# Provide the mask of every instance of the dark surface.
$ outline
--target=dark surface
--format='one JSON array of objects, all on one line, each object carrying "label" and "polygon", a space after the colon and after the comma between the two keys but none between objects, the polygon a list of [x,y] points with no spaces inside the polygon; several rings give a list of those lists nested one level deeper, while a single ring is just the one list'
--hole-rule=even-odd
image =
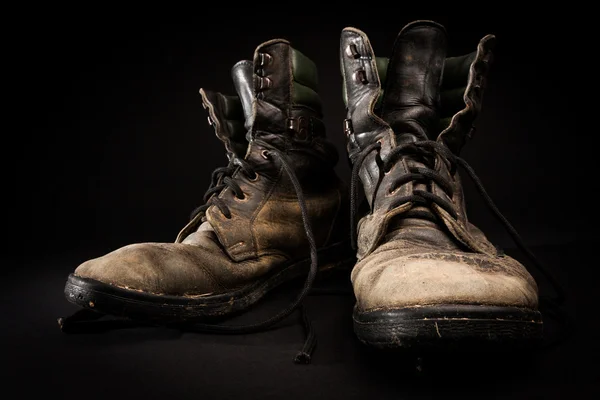
[{"label": "dark surface", "polygon": [[[72,266],[97,254],[93,251],[74,253],[67,257],[29,264],[22,267],[46,267],[32,278],[23,272],[3,295],[3,340],[9,351],[2,356],[8,371],[8,381],[24,395],[32,393],[58,393],[65,397],[80,396],[90,399],[113,398],[201,398],[218,399],[245,398],[341,399],[348,398],[403,399],[442,396],[482,398],[531,399],[590,398],[583,393],[598,390],[595,368],[587,362],[599,349],[594,335],[597,328],[593,307],[595,283],[562,267],[585,263],[582,249],[576,246],[557,246],[544,249],[535,249],[541,260],[556,273],[571,297],[567,307],[571,316],[576,317],[574,288],[578,288],[577,331],[569,340],[538,353],[496,354],[469,353],[451,354],[423,359],[422,372],[417,371],[414,356],[372,351],[358,342],[352,331],[351,317],[353,301],[351,296],[310,296],[306,302],[307,310],[317,332],[318,344],[311,365],[296,365],[292,360],[304,341],[302,326],[297,315],[291,317],[278,328],[259,334],[232,336],[180,332],[174,329],[158,328],[123,329],[94,334],[66,334],[59,331],[55,318],[73,313],[77,309],[61,297],[65,279]],[[268,301],[233,323],[260,321],[287,304],[293,294],[291,289],[271,295]],[[556,321],[548,317],[546,321],[548,339],[556,338],[559,331]],[[343,287],[343,279],[327,282],[328,287]]]},{"label": "dark surface", "polygon": [[[3,377],[22,399],[35,392],[69,398],[348,398],[429,398],[449,395],[478,398],[582,398],[585,390],[594,390],[595,357],[597,353],[597,263],[593,255],[599,237],[592,185],[597,179],[596,131],[586,129],[589,113],[583,112],[594,72],[586,39],[590,24],[562,9],[553,18],[528,15],[499,18],[496,12],[480,13],[476,19],[406,14],[398,10],[375,15],[353,6],[350,15],[278,15],[259,9],[239,13],[248,19],[223,22],[224,11],[181,16],[169,24],[166,19],[106,10],[71,15],[75,10],[41,10],[12,32],[19,38],[8,45],[9,63],[19,74],[5,75],[9,85],[19,90],[11,102],[20,125],[10,130],[4,145],[5,201],[2,309]],[[249,58],[259,42],[283,36],[318,64],[328,132],[340,152],[339,174],[348,179],[342,123],[344,117],[338,56],[339,33],[344,26],[355,26],[367,32],[378,55],[389,53],[395,36],[405,23],[418,18],[431,18],[447,26],[451,56],[471,52],[483,34],[496,33],[499,42],[476,135],[463,152],[500,208],[547,265],[554,270],[570,294],[568,309],[577,322],[575,336],[566,343],[533,356],[460,354],[425,363],[423,373],[417,373],[410,357],[372,353],[359,344],[351,329],[352,296],[311,296],[306,303],[320,342],[311,365],[295,365],[291,361],[304,340],[301,326],[293,316],[278,329],[254,335],[230,336],[184,333],[166,329],[130,329],[85,335],[64,335],[55,320],[76,310],[62,295],[67,276],[79,263],[129,243],[145,241],[173,241],[207,187],[212,169],[225,164],[225,153],[207,122],[198,91],[200,86],[233,94],[229,70],[238,59]],[[465,188],[470,218],[502,247],[513,245],[467,181]],[[285,306],[293,293],[284,292],[243,318],[256,321]],[[549,320],[551,335],[556,325]]]}]

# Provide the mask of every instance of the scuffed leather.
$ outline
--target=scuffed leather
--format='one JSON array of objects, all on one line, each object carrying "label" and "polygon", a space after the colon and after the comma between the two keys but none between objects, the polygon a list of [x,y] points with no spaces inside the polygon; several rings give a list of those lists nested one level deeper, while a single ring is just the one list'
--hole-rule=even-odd
[{"label": "scuffed leather", "polygon": [[[348,149],[351,160],[368,145],[378,141],[382,144],[379,153],[373,152],[365,159],[359,172],[366,198],[372,211],[359,221],[357,258],[361,259],[374,250],[388,231],[393,218],[413,208],[412,204],[398,206],[396,199],[410,195],[415,190],[429,191],[451,201],[458,215],[457,220],[435,205],[429,211],[438,215],[455,238],[473,251],[493,255],[496,251],[494,246],[471,232],[467,219],[459,173],[452,175],[441,158],[436,161],[436,170],[447,178],[454,187],[452,199],[433,182],[429,188],[423,184],[407,183],[397,188],[392,188],[398,176],[406,175],[411,167],[424,167],[420,162],[407,158],[400,160],[387,172],[383,173],[380,160],[386,157],[393,148],[403,143],[431,138],[431,131],[435,132],[439,124],[441,80],[446,51],[445,30],[438,24],[427,21],[418,21],[406,26],[399,34],[394,49],[394,55],[388,65],[386,87],[382,101],[383,107],[382,116],[376,115],[374,107],[382,93],[375,55],[366,33],[354,28],[345,28],[342,33],[340,53],[348,113],[347,117],[352,121],[354,132],[348,136]],[[364,84],[356,79],[357,71],[364,71],[369,83]],[[360,57],[351,56],[348,47],[355,46]],[[442,141],[442,136],[438,135],[437,140]],[[396,132],[389,124],[396,126]]]},{"label": "scuffed leather", "polygon": [[[275,252],[287,254],[288,259],[309,254],[297,197],[289,179],[282,168],[271,160],[265,160],[261,155],[263,147],[253,143],[246,159],[254,163],[258,179],[252,182],[241,173],[237,180],[246,195],[244,200],[238,200],[230,189],[223,190],[218,196],[226,202],[233,216],[228,220],[214,205],[207,210],[207,217],[226,252],[233,260],[240,261]],[[323,246],[329,241],[329,233],[339,213],[344,196],[342,183],[337,181],[331,167],[300,154],[290,153],[289,157],[303,188],[303,192],[311,220],[317,245]],[[331,238],[339,241],[341,237],[339,232]],[[338,216],[343,218],[344,214]]]},{"label": "scuffed leather", "polygon": [[[293,56],[301,59],[286,40],[272,40],[257,47],[252,63],[243,61],[235,65],[232,71],[239,107],[233,117],[250,129],[241,136],[238,129],[233,137],[224,122],[233,116],[228,112],[222,100],[233,97],[210,91],[202,90],[209,114],[216,123],[215,128],[228,153],[244,159],[253,169],[257,176],[247,176],[241,168],[232,176],[244,193],[243,199],[237,198],[229,187],[216,194],[230,210],[231,218],[227,218],[214,204],[198,215],[182,229],[175,243],[143,243],[130,245],[84,263],[76,269],[75,274],[129,289],[161,294],[198,296],[222,293],[256,282],[266,274],[284,268],[292,262],[309,259],[309,248],[296,192],[279,159],[263,152],[274,149],[284,155],[301,185],[310,222],[317,246],[321,248],[349,241],[347,221],[348,209],[347,190],[333,169],[339,158],[335,148],[326,138],[320,107],[314,108],[314,97],[309,104],[296,103],[293,92]],[[307,71],[302,85],[316,83],[315,71]],[[270,87],[260,87],[260,79],[269,79]],[[233,138],[236,144],[247,143],[243,151],[234,146]],[[289,118],[295,118],[293,129],[289,128]],[[351,254],[340,254],[340,258],[351,258]]]},{"label": "scuffed leather", "polygon": [[[437,140],[457,155],[471,131],[474,120],[481,108],[481,100],[494,37],[489,34],[480,41],[477,52],[460,57],[446,58],[446,33],[442,25],[429,21],[416,21],[403,28],[399,34],[386,70],[384,91],[378,71],[386,63],[376,57],[366,34],[354,27],[342,30],[340,55],[347,115],[353,129],[347,132],[347,147],[352,161],[367,147],[376,142],[381,143],[381,150],[372,152],[362,163],[359,174],[370,210],[358,223],[358,262],[351,274],[359,309],[374,309],[447,303],[511,305],[532,308],[537,307],[537,285],[522,264],[507,256],[499,255],[495,247],[480,230],[468,221],[461,181],[458,172],[452,172],[444,158],[437,156],[434,168],[453,188],[451,196],[434,182],[424,183],[409,182],[396,188],[393,184],[412,168],[425,166],[411,157],[403,157],[388,171],[383,171],[381,162],[397,145],[422,140]],[[434,203],[428,207],[418,206],[409,202],[398,203],[398,199],[412,194],[415,190],[427,191],[449,201],[457,214],[456,218]],[[405,213],[416,209],[436,215],[438,223],[405,217]],[[444,120],[449,109],[455,112],[449,120]],[[463,101],[462,107],[456,104],[458,95]]]},{"label": "scuffed leather", "polygon": [[466,250],[436,225],[428,221],[405,219],[396,230],[387,235],[380,246],[367,257],[363,259],[354,267],[351,276],[358,307],[364,311],[442,304],[470,304],[519,307],[535,309],[537,305],[537,285],[531,276],[519,262],[508,256],[483,254]]},{"label": "scuffed leather", "polygon": [[232,260],[227,256],[208,224],[201,229],[189,236],[184,243],[143,243],[128,245],[105,255],[85,262],[76,269],[75,274],[79,276],[92,279],[127,289],[138,290],[155,294],[190,296],[217,294],[236,289],[251,283],[271,270],[273,266],[281,265],[287,258],[281,254],[269,254],[240,263]]}]

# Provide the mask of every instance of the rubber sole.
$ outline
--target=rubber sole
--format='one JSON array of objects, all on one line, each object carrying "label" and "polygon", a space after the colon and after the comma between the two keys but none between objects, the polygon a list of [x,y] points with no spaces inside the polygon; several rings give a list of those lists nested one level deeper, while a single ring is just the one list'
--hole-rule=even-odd
[{"label": "rubber sole", "polygon": [[362,312],[355,308],[353,314],[354,330],[360,341],[372,347],[384,349],[429,349],[459,347],[488,347],[524,345],[528,346],[540,342],[543,334],[543,325],[540,311],[518,308],[469,305],[436,305],[438,306],[410,307],[400,309]]},{"label": "rubber sole", "polygon": [[[234,291],[216,295],[187,296],[162,295],[126,289],[91,279],[79,277],[71,273],[67,280],[64,291],[67,300],[81,307],[100,313],[142,321],[158,323],[181,323],[224,318],[245,311],[274,289],[287,282],[307,276],[310,265],[310,258],[289,265],[250,285]],[[343,245],[335,245],[319,251],[319,277],[330,271],[346,268],[350,269],[355,262],[354,258],[350,257],[340,260],[340,256],[344,250]]]}]

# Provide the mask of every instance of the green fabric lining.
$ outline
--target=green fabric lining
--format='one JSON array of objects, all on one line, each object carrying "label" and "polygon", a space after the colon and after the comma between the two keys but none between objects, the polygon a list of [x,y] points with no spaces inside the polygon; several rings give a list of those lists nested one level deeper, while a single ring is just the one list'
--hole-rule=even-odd
[{"label": "green fabric lining", "polygon": [[322,107],[320,96],[312,89],[297,82],[293,82],[293,103],[307,106],[315,110],[320,112]]},{"label": "green fabric lining", "polygon": [[242,106],[240,100],[238,96],[225,95],[221,94],[222,104],[223,108],[222,111],[224,119],[231,120],[239,120],[241,116],[243,122],[244,115]]},{"label": "green fabric lining", "polygon": [[246,130],[245,129],[243,120],[226,120],[227,127],[228,129],[228,133],[229,131],[232,138],[233,138],[245,135]]},{"label": "green fabric lining", "polygon": [[322,107],[321,99],[317,92],[318,84],[318,74],[316,64],[306,56],[296,49],[291,49],[291,55],[293,82],[293,87],[292,100],[294,104],[303,105],[310,107],[320,112]]},{"label": "green fabric lining", "polygon": [[[440,104],[441,106],[440,115],[443,119],[443,117],[451,116],[461,110],[465,107],[464,96],[466,86],[460,87],[448,90],[442,90],[440,94]],[[463,85],[467,82],[465,81]]]},{"label": "green fabric lining", "polygon": [[317,68],[314,62],[296,49],[292,49],[291,52],[292,69],[294,82],[295,81],[316,91],[318,87],[318,77]]},{"label": "green fabric lining", "polygon": [[[444,73],[440,97],[441,106],[440,115],[440,130],[445,129],[450,123],[453,116],[465,107],[464,95],[468,81],[468,76],[471,64],[475,58],[476,52],[464,55],[465,56],[450,57],[445,60]],[[381,105],[384,94],[384,90],[389,62],[389,58],[385,57],[375,57],[375,62],[381,86],[380,94],[377,100],[374,108],[378,109]],[[347,106],[346,86],[344,82],[342,93],[345,105]]]},{"label": "green fabric lining", "polygon": [[386,57],[376,57],[375,62],[376,60],[376,65],[379,78],[381,85],[382,89],[384,86],[384,84],[387,76],[387,72],[389,61],[390,60]]},{"label": "green fabric lining", "polygon": [[381,90],[375,105],[373,108],[378,109],[381,105],[384,93],[385,82],[387,77],[387,71],[389,62],[389,58],[385,57],[376,57],[375,59],[377,71],[379,77]]},{"label": "green fabric lining", "polygon": [[446,58],[444,65],[444,70],[442,80],[442,90],[454,89],[455,88],[465,87],[468,80],[471,63],[475,60],[476,52],[473,52],[466,55]]}]

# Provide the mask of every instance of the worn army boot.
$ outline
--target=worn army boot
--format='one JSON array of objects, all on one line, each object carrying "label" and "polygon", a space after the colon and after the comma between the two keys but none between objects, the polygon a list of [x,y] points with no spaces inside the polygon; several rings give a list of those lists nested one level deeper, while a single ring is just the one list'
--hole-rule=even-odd
[{"label": "worn army boot", "polygon": [[320,271],[354,263],[354,255],[349,244],[347,192],[333,170],[338,158],[335,148],[326,138],[320,98],[317,92],[317,71],[314,63],[284,40],[273,40],[261,44],[255,51],[253,61],[241,61],[231,69],[237,97],[201,89],[202,100],[218,138],[224,143],[229,163],[213,172],[213,181],[204,198],[205,204],[197,209],[174,243],[140,243],[125,246],[101,257],[84,262],[68,278],[65,289],[66,298],[77,305],[103,313],[162,323],[173,323],[205,320],[211,317],[224,317],[246,310],[278,285],[297,277],[308,276],[304,289],[294,304],[259,327],[273,324],[292,312],[309,290],[318,267]]},{"label": "worn army boot", "polygon": [[357,179],[361,180],[369,210],[362,216],[357,226],[357,262],[351,275],[356,301],[354,313],[354,329],[360,340],[369,345],[382,348],[408,348],[444,344],[504,343],[539,338],[542,331],[541,315],[538,311],[538,289],[535,281],[522,264],[502,253],[467,218],[463,193],[457,167],[462,165],[489,200],[473,171],[457,154],[470,134],[474,120],[480,110],[494,37],[489,35],[480,40],[476,51],[463,57],[446,58],[447,39],[444,27],[431,21],[416,21],[406,26],[399,34],[389,58],[376,58],[366,33],[353,28],[343,29],[341,37],[341,60],[347,116],[345,123],[349,156],[353,165],[352,188],[356,189]]}]

